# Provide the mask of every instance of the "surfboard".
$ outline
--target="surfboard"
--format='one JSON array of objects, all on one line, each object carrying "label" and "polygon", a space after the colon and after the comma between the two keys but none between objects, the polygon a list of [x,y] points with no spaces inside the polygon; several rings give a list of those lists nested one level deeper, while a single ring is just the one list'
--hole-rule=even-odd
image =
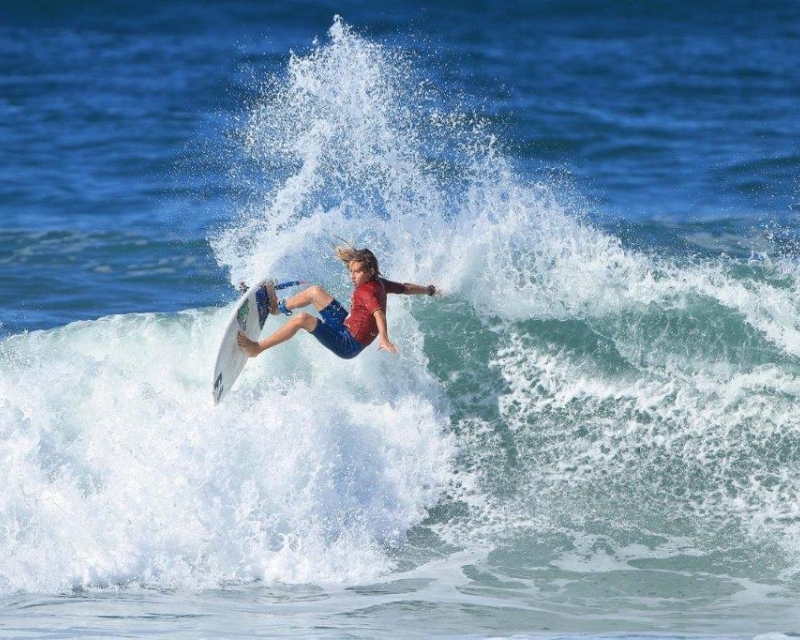
[{"label": "surfboard", "polygon": [[[219,404],[230,390],[247,363],[248,357],[239,347],[237,340],[238,332],[242,331],[250,340],[257,340],[269,315],[269,302],[264,284],[272,279],[263,278],[245,292],[237,301],[223,334],[216,358],[213,380],[213,396],[215,405]],[[274,285],[276,290],[301,284],[301,280]]]},{"label": "surfboard", "polygon": [[252,340],[257,340],[269,314],[269,304],[264,286],[266,278],[248,289],[238,300],[226,325],[218,351],[215,364],[213,382],[213,396],[215,405],[220,402],[231,388],[243,369],[248,359],[247,355],[239,348],[237,340],[239,330]]}]

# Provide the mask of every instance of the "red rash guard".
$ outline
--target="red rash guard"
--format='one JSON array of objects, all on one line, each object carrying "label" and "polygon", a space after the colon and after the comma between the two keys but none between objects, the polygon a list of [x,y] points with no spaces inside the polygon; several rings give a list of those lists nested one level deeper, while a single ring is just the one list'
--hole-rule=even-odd
[{"label": "red rash guard", "polygon": [[387,293],[396,294],[402,294],[405,290],[405,285],[380,278],[377,278],[361,285],[355,289],[352,296],[350,313],[346,319],[344,324],[356,340],[365,346],[369,345],[379,334],[374,314],[379,309],[385,313]]}]

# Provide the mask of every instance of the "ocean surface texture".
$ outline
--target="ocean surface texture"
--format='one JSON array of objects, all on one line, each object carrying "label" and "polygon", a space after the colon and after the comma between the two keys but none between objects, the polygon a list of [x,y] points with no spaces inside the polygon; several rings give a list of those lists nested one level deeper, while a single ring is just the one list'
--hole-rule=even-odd
[{"label": "ocean surface texture", "polygon": [[[238,0],[229,2],[28,1],[0,3],[0,637],[306,638],[688,638],[786,638],[800,635],[800,37],[800,11],[795,1],[665,2],[360,2]],[[390,296],[388,318],[397,357],[370,347],[354,361],[338,360],[306,333],[250,362],[229,396],[215,409],[212,399],[213,360],[240,283],[267,275],[320,283],[346,303],[352,288],[331,247],[342,238],[375,250],[389,279],[438,285],[443,298]]]}]

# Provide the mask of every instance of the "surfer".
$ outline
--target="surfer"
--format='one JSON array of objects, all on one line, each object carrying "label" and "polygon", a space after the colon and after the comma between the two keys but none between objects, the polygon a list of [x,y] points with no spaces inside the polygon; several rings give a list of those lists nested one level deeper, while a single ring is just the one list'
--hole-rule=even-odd
[{"label": "surfer", "polygon": [[[278,301],[274,287],[270,282],[265,285],[270,304],[270,313],[274,315],[281,313],[293,317],[266,339],[255,342],[239,331],[238,343],[243,352],[250,357],[255,357],[264,351],[290,339],[302,328],[309,332],[324,346],[341,358],[349,359],[355,357],[378,336],[380,349],[394,354],[398,353],[397,347],[389,340],[386,316],[386,294],[425,295],[433,296],[437,293],[436,286],[392,282],[381,277],[377,259],[369,249],[357,249],[351,246],[336,246],[336,257],[347,265],[354,288],[350,313],[331,295],[319,285],[312,286],[283,301]],[[294,314],[292,310],[313,305],[319,314],[320,318],[305,312]]]}]

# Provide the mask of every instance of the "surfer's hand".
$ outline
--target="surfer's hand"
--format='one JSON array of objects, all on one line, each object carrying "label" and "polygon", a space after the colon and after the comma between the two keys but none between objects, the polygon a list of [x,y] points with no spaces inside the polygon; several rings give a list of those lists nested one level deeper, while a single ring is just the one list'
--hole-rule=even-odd
[{"label": "surfer's hand", "polygon": [[387,340],[382,339],[378,348],[378,350],[384,350],[390,352],[388,353],[396,354],[399,352],[398,348],[394,344]]},{"label": "surfer's hand", "polygon": [[239,346],[244,353],[249,357],[254,357],[260,354],[262,350],[257,342],[251,340],[243,333],[239,330],[237,340]]}]

